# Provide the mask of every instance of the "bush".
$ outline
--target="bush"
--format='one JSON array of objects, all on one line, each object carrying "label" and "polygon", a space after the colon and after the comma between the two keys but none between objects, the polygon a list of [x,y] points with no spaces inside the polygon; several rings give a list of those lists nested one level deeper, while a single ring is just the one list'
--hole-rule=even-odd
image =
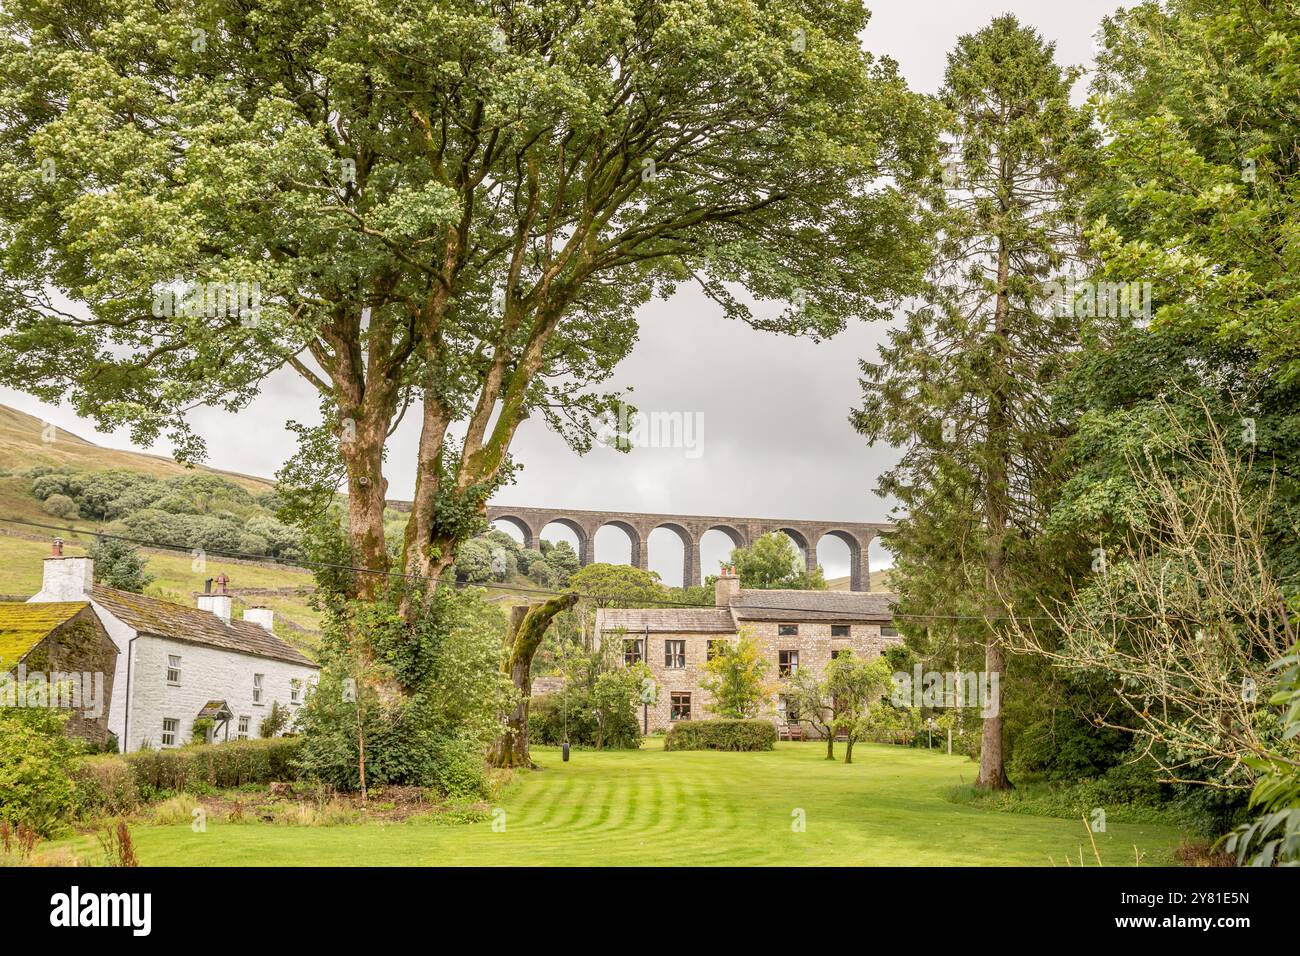
[{"label": "bush", "polygon": [[48,835],[64,824],[73,806],[74,788],[70,776],[79,744],[65,735],[64,730],[67,714],[53,709],[39,708],[7,708],[0,710],[0,822],[15,826],[25,825],[41,835]]},{"label": "bush", "polygon": [[296,738],[279,738],[270,740],[248,740],[157,751],[145,750],[123,756],[113,755],[90,757],[79,762],[69,773],[76,795],[71,805],[78,817],[85,819],[102,815],[121,815],[165,793],[201,793],[213,790],[297,779],[293,763],[302,741]]},{"label": "bush", "polygon": [[694,750],[755,751],[772,750],[777,738],[776,728],[771,722],[764,720],[701,720],[676,723],[665,738],[665,750]]},{"label": "bush", "polygon": [[120,755],[91,756],[79,762],[70,775],[75,789],[74,812],[78,818],[87,819],[96,816],[121,816],[131,812],[141,805],[141,797],[130,763]]},{"label": "bush", "polygon": [[567,738],[572,746],[600,749],[638,749],[642,740],[639,697],[640,677],[638,673],[620,668],[597,675],[593,688],[573,684],[564,692],[534,697],[529,704],[529,743],[558,746]]},{"label": "bush", "polygon": [[79,518],[79,510],[77,504],[68,496],[56,493],[45,499],[42,508],[46,513],[55,517],[66,518]]}]

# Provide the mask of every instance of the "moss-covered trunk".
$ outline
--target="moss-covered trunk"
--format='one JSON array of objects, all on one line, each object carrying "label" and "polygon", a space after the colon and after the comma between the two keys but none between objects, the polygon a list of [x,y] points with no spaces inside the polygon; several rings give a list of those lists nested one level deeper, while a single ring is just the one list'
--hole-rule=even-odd
[{"label": "moss-covered trunk", "polygon": [[531,663],[555,614],[572,607],[577,601],[577,594],[565,594],[551,599],[543,603],[513,608],[510,628],[507,638],[508,654],[503,666],[518,694],[518,699],[512,711],[506,716],[503,732],[494,745],[489,756],[490,765],[496,767],[523,767],[532,769],[536,767],[530,757],[528,743],[528,708],[531,691]]}]

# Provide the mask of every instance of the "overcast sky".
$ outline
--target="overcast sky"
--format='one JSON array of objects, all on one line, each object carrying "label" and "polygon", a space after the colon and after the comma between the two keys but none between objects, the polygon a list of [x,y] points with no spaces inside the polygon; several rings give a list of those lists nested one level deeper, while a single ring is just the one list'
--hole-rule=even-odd
[{"label": "overcast sky", "polygon": [[[867,521],[889,520],[889,504],[873,494],[877,478],[895,459],[889,448],[869,448],[847,423],[848,412],[859,401],[858,359],[875,356],[884,325],[858,325],[821,344],[758,332],[721,318],[718,308],[691,288],[640,310],[640,340],[613,384],[634,388],[633,400],[640,409],[687,413],[702,428],[689,448],[639,448],[625,455],[600,447],[580,459],[537,420],[522,426],[511,449],[523,468],[516,484],[503,490],[496,500],[513,504],[593,509]],[[998,14],[1011,11],[1056,43],[1058,63],[1091,65],[1094,34],[1102,17],[1120,5],[1109,0],[876,0],[863,43],[872,53],[892,56],[913,88],[932,93],[940,87],[947,54],[959,35],[977,30]],[[285,420],[316,421],[315,394],[292,372],[273,376],[256,402],[238,416],[210,410],[197,410],[192,421],[208,443],[210,465],[269,478],[294,450]],[[8,389],[0,389],[0,400],[106,446],[131,448],[127,434],[100,434],[65,408],[51,407]],[[409,497],[419,418],[412,413],[394,438],[387,469],[392,497]],[[670,585],[680,583],[681,547],[672,533],[662,529],[651,538],[650,563]],[[629,547],[621,532],[607,527],[597,538],[598,560],[627,561]],[[847,553],[840,541],[828,540],[818,551],[828,576],[847,574]],[[718,531],[705,538],[702,566],[712,573],[728,546]],[[872,567],[885,566],[889,556],[873,548]],[[571,533],[558,530],[546,537],[571,540]]]}]

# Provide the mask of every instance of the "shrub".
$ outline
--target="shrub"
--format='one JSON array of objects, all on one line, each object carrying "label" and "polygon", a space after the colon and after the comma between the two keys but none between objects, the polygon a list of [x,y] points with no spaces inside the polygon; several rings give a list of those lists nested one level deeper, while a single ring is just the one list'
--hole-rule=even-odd
[{"label": "shrub", "polygon": [[259,736],[263,738],[271,738],[278,737],[287,727],[292,716],[288,708],[282,707],[278,701],[273,701],[271,709],[267,715],[261,722],[259,728]]},{"label": "shrub", "polygon": [[147,562],[130,542],[115,538],[101,538],[89,549],[89,555],[94,561],[95,580],[119,590],[141,593],[154,577],[146,572]]},{"label": "shrub", "polygon": [[254,784],[293,780],[297,777],[292,763],[301,743],[298,738],[277,738],[269,740],[238,741],[157,751],[144,750],[127,755],[96,756],[83,759],[69,772],[75,795],[69,806],[81,820],[104,815],[121,815],[138,808],[142,803],[167,793],[199,793]]},{"label": "shrub", "polygon": [[640,678],[637,673],[621,669],[596,676],[594,688],[573,684],[563,692],[533,697],[529,705],[529,743],[558,746],[567,738],[572,746],[602,749],[637,749],[641,742],[641,726],[639,714],[639,698]]},{"label": "shrub", "polygon": [[49,515],[62,518],[79,518],[79,510],[77,504],[68,496],[56,493],[51,495],[45,499],[42,508]]},{"label": "shrub", "polygon": [[130,813],[140,805],[141,799],[130,764],[120,755],[89,757],[79,762],[70,774],[75,790],[75,815],[82,819],[103,815],[120,816]]},{"label": "shrub", "polygon": [[720,720],[685,721],[674,725],[665,739],[665,750],[763,751],[773,749],[777,737],[775,725],[765,720]]},{"label": "shrub", "polygon": [[48,835],[64,824],[73,806],[74,788],[70,776],[79,744],[63,733],[67,715],[51,708],[0,708],[0,821],[16,827],[28,827],[41,835]]}]

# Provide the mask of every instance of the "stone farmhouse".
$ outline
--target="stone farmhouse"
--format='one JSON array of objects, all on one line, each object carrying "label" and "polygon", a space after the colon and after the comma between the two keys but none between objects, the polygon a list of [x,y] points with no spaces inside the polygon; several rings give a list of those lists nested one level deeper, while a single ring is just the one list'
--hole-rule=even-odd
[{"label": "stone farmhouse", "polygon": [[[262,721],[277,703],[290,711],[290,723],[320,674],[318,665],[273,634],[273,611],[265,608],[247,608],[243,620],[232,619],[232,596],[226,592],[227,579],[218,576],[214,591],[198,595],[196,608],[94,584],[92,558],[62,555],[62,542],[56,539],[52,555],[44,560],[42,589],[25,606],[53,622],[44,637],[27,652],[59,643],[60,621],[87,622],[92,615],[112,649],[100,642],[91,652],[59,656],[52,663],[65,673],[102,671],[106,690],[104,731],[113,735],[122,751],[180,746],[191,741],[195,722],[204,717],[213,723],[206,735],[209,741],[258,738]],[[4,660],[0,669],[13,673],[16,661]]]},{"label": "stone farmhouse", "polygon": [[[709,717],[710,695],[699,685],[705,676],[704,665],[718,642],[737,642],[742,627],[755,637],[772,666],[770,674],[780,685],[801,668],[811,668],[820,675],[834,655],[846,650],[868,659],[881,655],[888,646],[902,642],[893,625],[894,595],[885,593],[831,591],[742,589],[733,569],[725,569],[715,584],[715,608],[598,609],[595,627],[597,640],[621,642],[625,664],[646,661],[657,685],[657,702],[648,709],[648,730],[666,729],[678,721]],[[779,689],[764,716],[786,729],[786,701]]]}]

